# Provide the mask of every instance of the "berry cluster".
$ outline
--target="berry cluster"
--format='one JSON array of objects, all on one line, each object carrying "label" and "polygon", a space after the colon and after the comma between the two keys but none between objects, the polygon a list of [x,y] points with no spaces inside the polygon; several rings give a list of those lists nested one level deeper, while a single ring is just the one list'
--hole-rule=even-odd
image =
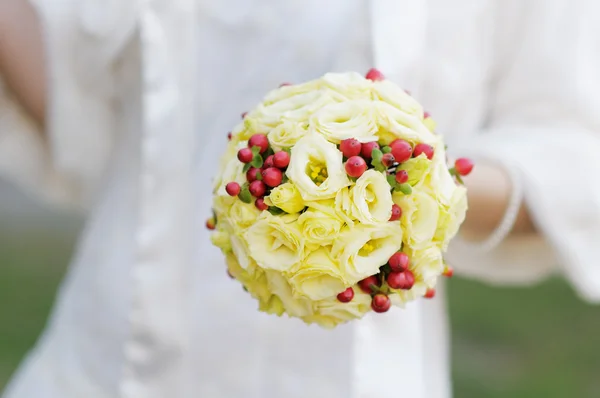
[{"label": "berry cluster", "polygon": [[236,182],[229,182],[225,189],[230,196],[236,196],[245,203],[250,203],[254,200],[255,205],[260,211],[269,210],[269,206],[264,203],[264,196],[269,194],[270,189],[276,187],[285,182],[286,178],[284,172],[290,161],[290,154],[286,151],[274,152],[270,146],[267,136],[263,134],[256,134],[251,136],[248,142],[248,147],[240,149],[237,154],[239,161],[243,163],[247,181],[242,185]]}]

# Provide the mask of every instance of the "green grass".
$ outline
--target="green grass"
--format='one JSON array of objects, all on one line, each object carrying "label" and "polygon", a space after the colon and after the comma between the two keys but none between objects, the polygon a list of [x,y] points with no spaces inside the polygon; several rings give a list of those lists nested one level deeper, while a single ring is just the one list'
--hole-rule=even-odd
[{"label": "green grass", "polygon": [[[453,372],[456,398],[596,398],[600,396],[600,308],[583,304],[563,281],[552,280],[530,289],[518,288],[502,289],[488,287],[475,282],[454,278],[450,284],[450,303],[453,333]],[[67,264],[73,236],[69,234],[40,233],[27,233],[27,239],[20,237],[0,236],[0,391],[23,356],[34,343],[43,326],[53,301],[56,288]]]}]

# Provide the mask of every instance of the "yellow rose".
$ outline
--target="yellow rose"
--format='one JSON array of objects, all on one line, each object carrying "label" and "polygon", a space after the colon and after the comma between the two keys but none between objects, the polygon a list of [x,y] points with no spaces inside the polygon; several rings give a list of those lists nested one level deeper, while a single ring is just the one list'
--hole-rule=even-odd
[{"label": "yellow rose", "polygon": [[322,89],[323,83],[318,79],[299,84],[289,85],[277,88],[271,91],[264,97],[263,102],[264,104],[269,105],[274,104],[286,99],[299,95],[313,92],[317,92]]},{"label": "yellow rose", "polygon": [[412,115],[423,116],[423,108],[417,101],[404,90],[389,80],[383,80],[374,82],[372,88],[373,97],[389,104],[402,111]]},{"label": "yellow rose", "polygon": [[423,248],[432,242],[436,230],[439,217],[439,210],[437,202],[431,196],[424,192],[417,190],[413,190],[412,194],[407,195],[397,192],[393,194],[393,200],[402,210],[401,224],[404,230],[404,239],[406,244],[413,248]]},{"label": "yellow rose", "polygon": [[231,275],[242,284],[251,295],[258,300],[263,301],[267,301],[272,295],[268,286],[268,281],[266,277],[265,272],[258,267],[253,262],[247,270],[242,268],[234,255],[231,253],[226,255],[226,261],[228,270]]},{"label": "yellow rose", "polygon": [[373,169],[365,171],[358,179],[355,184],[350,190],[350,197],[352,201],[352,216],[364,224],[378,224],[386,222],[390,219],[392,210],[393,203],[389,185],[384,174]]},{"label": "yellow rose", "polygon": [[431,145],[435,144],[437,140],[437,136],[429,130],[424,124],[420,115],[408,113],[382,101],[374,101],[373,104],[374,113],[379,127],[378,134],[380,141],[387,145],[399,137],[412,143],[423,143]]},{"label": "yellow rose", "polygon": [[353,100],[357,99],[362,100],[370,100],[372,96],[372,89],[373,85],[371,81],[367,79],[362,75],[355,72],[349,72],[347,73],[329,73],[324,75],[321,80],[323,86],[337,93],[345,100],[349,99]]},{"label": "yellow rose", "polygon": [[279,316],[283,315],[285,313],[285,309],[283,303],[279,297],[275,295],[271,295],[268,300],[259,300],[259,310],[268,314],[271,314]]},{"label": "yellow rose", "polygon": [[371,310],[371,295],[363,294],[356,285],[354,289],[355,293],[353,300],[347,303],[342,303],[338,301],[336,297],[333,297],[318,301],[314,305],[314,314],[302,318],[305,322],[310,324],[315,323],[325,328],[331,329],[340,324],[346,323],[352,320],[361,318]]},{"label": "yellow rose", "polygon": [[423,180],[425,176],[429,173],[432,165],[432,161],[428,159],[425,154],[422,154],[417,157],[412,158],[401,164],[398,169],[406,171],[408,175],[408,179],[407,183],[412,186],[416,185]]},{"label": "yellow rose", "polygon": [[286,278],[279,272],[271,270],[266,270],[265,272],[268,282],[269,289],[274,295],[278,296],[282,303],[286,313],[294,317],[301,317],[311,315],[313,312],[311,301],[307,299],[299,298],[294,296],[292,288]]},{"label": "yellow rose", "polygon": [[281,271],[286,271],[294,265],[302,260],[304,248],[304,242],[300,231],[295,219],[291,219],[287,216],[273,216],[268,212],[264,212],[252,226],[248,229],[244,235],[250,256],[263,268]]},{"label": "yellow rose", "polygon": [[[282,121],[302,122],[306,122],[313,113],[325,106],[336,101],[330,94],[322,91],[308,91],[303,93],[298,93],[294,95],[282,98],[274,102],[265,102],[261,104],[251,113],[250,118],[260,125],[275,127]],[[281,92],[288,91],[284,87]]]},{"label": "yellow rose", "polygon": [[467,196],[467,190],[462,186],[456,187],[456,189],[448,207],[440,205],[440,217],[435,235],[435,241],[439,243],[442,250],[446,250],[452,238],[457,234],[459,229],[465,218],[468,207]]},{"label": "yellow rose", "polygon": [[304,202],[300,193],[294,184],[287,182],[272,189],[269,196],[265,197],[265,203],[270,206],[275,206],[288,213],[298,213],[306,207]]},{"label": "yellow rose", "polygon": [[430,172],[420,184],[421,189],[427,191],[439,201],[442,205],[449,205],[457,186],[447,167],[446,160],[446,154],[443,142],[439,139],[436,144]]},{"label": "yellow rose", "polygon": [[[217,196],[229,196],[225,189],[226,185],[230,182],[236,182],[241,185],[246,182],[246,177],[243,171],[244,164],[238,160],[236,155],[223,159],[223,165],[220,169],[220,172],[214,182],[214,194]],[[243,141],[234,146],[235,150],[235,154],[241,148],[247,147],[247,141]],[[228,197],[233,200],[234,198]]]},{"label": "yellow rose", "polygon": [[429,246],[420,250],[410,250],[406,253],[410,256],[410,268],[413,272],[418,280],[426,281],[434,279],[440,276],[443,272],[445,266],[441,250],[435,246]]},{"label": "yellow rose", "polygon": [[324,246],[331,244],[339,235],[344,222],[332,212],[324,212],[312,209],[310,209],[299,215],[298,222],[303,237],[307,243]]},{"label": "yellow rose", "polygon": [[313,252],[298,265],[291,270],[289,280],[295,294],[307,297],[312,300],[319,300],[334,296],[343,291],[347,286],[338,265],[331,259],[328,250],[323,247]]},{"label": "yellow rose", "polygon": [[299,139],[306,135],[307,131],[306,127],[307,123],[288,121],[284,121],[276,127],[270,130],[267,135],[270,143],[277,151],[285,148],[290,148],[296,144]]},{"label": "yellow rose", "polygon": [[346,214],[344,209],[342,209],[342,206],[338,206],[337,201],[337,197],[341,192],[345,192],[348,198],[348,202],[351,203],[348,192],[348,188],[344,188],[340,190],[336,196],[336,199],[329,199],[317,201],[306,202],[306,205],[311,209],[324,213],[329,217],[333,218],[338,219],[342,222],[350,226],[354,226],[354,222],[350,216]]},{"label": "yellow rose", "polygon": [[334,243],[332,249],[332,257],[339,262],[341,268],[345,279],[349,284],[353,284],[366,277],[377,273],[380,267],[387,263],[388,259],[401,248],[403,232],[399,222],[391,222],[377,226],[370,226],[359,224],[344,231]]},{"label": "yellow rose", "polygon": [[329,141],[335,143],[340,143],[343,139],[353,138],[361,142],[369,142],[378,140],[376,133],[378,128],[373,117],[372,106],[372,102],[365,100],[356,100],[330,104],[322,108],[318,111],[310,118],[309,127],[309,131],[318,133],[322,135]]},{"label": "yellow rose", "polygon": [[225,253],[231,251],[232,249],[229,234],[222,230],[216,229],[218,230],[211,234],[211,240],[212,244],[220,249]]},{"label": "yellow rose", "polygon": [[236,231],[239,232],[251,226],[255,222],[257,218],[261,213],[253,204],[247,204],[236,198],[235,202],[231,206],[226,216],[229,222]]},{"label": "yellow rose", "polygon": [[296,185],[304,201],[326,199],[335,197],[338,191],[351,184],[344,169],[343,156],[336,146],[317,134],[311,134],[301,138],[292,149],[290,163],[286,173],[291,182]]}]

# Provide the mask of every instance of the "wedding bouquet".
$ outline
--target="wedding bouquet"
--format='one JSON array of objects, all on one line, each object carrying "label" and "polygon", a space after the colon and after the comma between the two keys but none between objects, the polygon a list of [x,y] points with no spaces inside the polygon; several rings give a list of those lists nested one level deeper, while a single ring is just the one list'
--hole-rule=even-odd
[{"label": "wedding bouquet", "polygon": [[259,310],[278,315],[284,314],[326,327],[331,327],[363,316],[370,311],[381,313],[419,297],[432,297],[437,278],[452,272],[444,263],[443,253],[464,219],[467,206],[466,192],[460,177],[469,173],[474,165],[467,159],[460,159],[449,169],[442,137],[434,132],[435,124],[418,102],[373,68],[365,77],[355,73],[327,74],[319,79],[296,85],[285,84],[268,94],[255,109],[243,115],[243,122],[232,131],[214,186],[213,217],[206,224],[213,231],[212,242],[224,252],[229,273],[259,302]]}]

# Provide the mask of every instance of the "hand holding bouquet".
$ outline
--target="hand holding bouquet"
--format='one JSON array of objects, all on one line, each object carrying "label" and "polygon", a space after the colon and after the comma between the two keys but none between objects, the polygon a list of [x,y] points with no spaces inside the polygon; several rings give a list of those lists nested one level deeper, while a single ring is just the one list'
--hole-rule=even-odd
[{"label": "hand holding bouquet", "polygon": [[331,327],[364,316],[368,311],[385,312],[393,305],[399,306],[418,297],[432,297],[438,276],[452,272],[444,263],[443,254],[464,219],[467,208],[466,191],[459,176],[468,174],[473,166],[467,159],[460,159],[449,170],[442,137],[434,133],[435,124],[414,98],[372,69],[365,78],[355,73],[327,74],[320,79],[297,85],[284,85],[268,94],[256,108],[243,116],[243,121],[232,133],[215,182],[213,208],[214,216],[207,225],[215,230],[211,241],[224,252],[229,272],[259,303],[260,310],[277,315],[284,314],[326,327]]}]

